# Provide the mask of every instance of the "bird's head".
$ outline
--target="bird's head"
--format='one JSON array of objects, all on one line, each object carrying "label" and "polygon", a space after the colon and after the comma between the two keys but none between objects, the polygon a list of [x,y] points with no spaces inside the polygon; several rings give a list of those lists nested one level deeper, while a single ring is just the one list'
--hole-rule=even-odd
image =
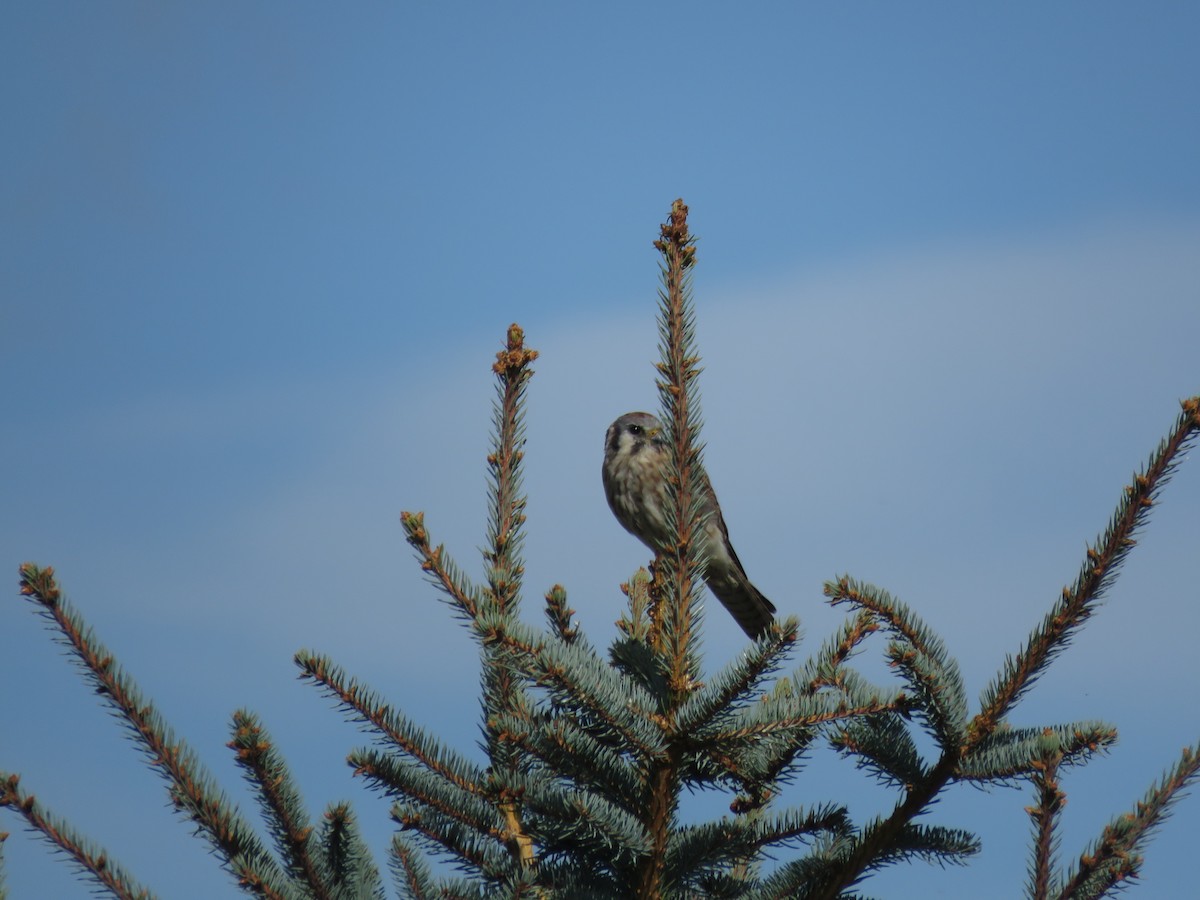
[{"label": "bird's head", "polygon": [[662,423],[654,416],[645,412],[632,412],[623,415],[613,422],[606,434],[605,453],[607,458],[637,456],[649,448],[660,449],[667,443]]}]

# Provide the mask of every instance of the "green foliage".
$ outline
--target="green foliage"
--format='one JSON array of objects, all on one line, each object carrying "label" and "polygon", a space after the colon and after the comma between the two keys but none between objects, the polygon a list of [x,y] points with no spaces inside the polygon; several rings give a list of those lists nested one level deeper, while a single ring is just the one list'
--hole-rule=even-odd
[{"label": "green foliage", "polygon": [[293,883],[311,886],[314,896],[334,898],[384,898],[384,884],[357,829],[348,803],[331,804],[326,811],[321,829],[315,829],[309,820],[299,792],[283,759],[273,745],[269,736],[253,714],[240,710],[234,713],[234,733],[229,745],[236,753],[237,762],[244,770],[248,781],[257,794],[264,818],[275,844],[277,856],[282,860]]},{"label": "green foliage", "polygon": [[[1006,660],[972,715],[959,666],[939,637],[907,605],[880,588],[844,576],[824,586],[830,602],[850,607],[846,621],[809,656],[785,672],[801,641],[796,619],[778,621],[722,670],[706,675],[698,641],[703,573],[703,454],[690,274],[696,258],[685,206],[677,201],[655,244],[662,256],[657,379],[669,449],[670,521],[676,541],[621,587],[630,601],[611,645],[600,651],[574,624],[565,589],[556,584],[545,595],[546,629],[530,626],[519,616],[522,599],[524,396],[536,355],[513,324],[493,367],[497,383],[482,580],[476,585],[430,537],[423,513],[402,513],[402,526],[424,572],[474,640],[482,659],[482,762],[449,748],[331,660],[313,650],[296,653],[301,675],[331,699],[373,739],[347,757],[354,770],[387,797],[398,825],[386,860],[397,893],[408,898],[859,898],[858,885],[885,866],[911,862],[963,863],[980,850],[973,833],[928,819],[940,794],[954,785],[1030,785],[1035,799],[1028,809],[1034,829],[1026,895],[1035,899],[1108,896],[1138,874],[1144,843],[1200,769],[1200,751],[1191,747],[1130,812],[1116,818],[1070,868],[1059,866],[1056,824],[1066,797],[1058,779],[1064,770],[1089,762],[1116,741],[1115,729],[1098,721],[1015,728],[1008,717],[1023,695],[1090,615],[1133,545],[1135,533],[1200,426],[1200,397],[1186,402],[1180,419],[1130,487],[1077,576],[1018,653]],[[22,592],[37,605],[166,783],[177,811],[194,824],[245,891],[265,898],[381,898],[385,886],[345,803],[328,806],[319,827],[313,825],[285,762],[255,715],[235,712],[230,746],[258,798],[274,851],[268,850],[65,600],[48,569],[22,566]],[[803,807],[780,807],[785,786],[802,785],[806,760],[823,743],[897,795],[892,812],[861,822],[814,784]],[[115,897],[150,896],[104,854],[45,812],[14,776],[3,776],[0,801]],[[724,792],[731,812],[710,820],[686,821],[679,809],[684,790]],[[897,685],[873,685],[850,664],[879,635]]]},{"label": "green foliage", "polygon": [[[0,770],[0,804],[20,813],[30,826],[44,836],[82,872],[91,876],[99,886],[107,889],[114,897],[150,900],[156,896],[141,885],[118,864],[110,860],[106,852],[93,842],[77,834],[70,824],[46,810],[36,797],[22,790],[19,777]],[[0,898],[7,894],[3,886],[2,866],[0,866]],[[9,835],[0,833],[0,863],[3,862],[2,854],[3,840]]]}]

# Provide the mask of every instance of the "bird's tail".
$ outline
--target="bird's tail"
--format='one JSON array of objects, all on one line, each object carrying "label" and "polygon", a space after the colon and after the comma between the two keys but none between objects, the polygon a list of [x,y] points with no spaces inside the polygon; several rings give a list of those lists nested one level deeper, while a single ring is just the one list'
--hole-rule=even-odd
[{"label": "bird's tail", "polygon": [[725,578],[709,578],[708,583],[713,593],[730,613],[738,624],[751,639],[758,639],[774,622],[775,607],[748,579],[736,566]]}]

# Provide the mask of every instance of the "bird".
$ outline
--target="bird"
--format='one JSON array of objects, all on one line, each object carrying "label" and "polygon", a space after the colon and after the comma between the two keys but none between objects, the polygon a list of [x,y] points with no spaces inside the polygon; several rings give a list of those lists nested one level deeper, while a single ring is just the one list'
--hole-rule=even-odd
[{"label": "bird", "polygon": [[[607,428],[602,474],[607,501],[618,522],[656,554],[674,545],[676,536],[666,520],[670,501],[667,473],[670,453],[663,426],[655,416],[645,412],[630,412],[619,417]],[[707,559],[704,581],[749,637],[756,639],[764,634],[774,621],[775,607],[750,581],[730,542],[728,532],[717,498],[706,473],[700,469],[703,510],[708,516],[702,537],[702,550]]]}]

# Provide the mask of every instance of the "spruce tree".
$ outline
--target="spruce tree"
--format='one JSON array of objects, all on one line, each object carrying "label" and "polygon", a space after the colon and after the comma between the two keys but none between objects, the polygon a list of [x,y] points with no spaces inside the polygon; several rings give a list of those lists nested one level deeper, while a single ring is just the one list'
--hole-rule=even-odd
[{"label": "spruce tree", "polygon": [[[398,896],[417,898],[856,898],[872,872],[905,861],[964,862],[980,848],[970,831],[930,820],[937,797],[959,785],[1029,784],[1033,833],[1026,896],[1039,899],[1107,897],[1137,876],[1146,839],[1200,768],[1200,746],[1188,747],[1166,773],[1068,864],[1058,853],[1056,829],[1065,800],[1063,772],[1088,762],[1117,738],[1115,728],[1097,721],[1015,728],[1010,719],[1020,700],[1096,609],[1183,452],[1200,430],[1200,396],[1187,401],[1173,428],[1123,493],[1108,527],[1087,550],[1079,572],[1018,652],[1007,658],[973,709],[957,663],[939,637],[909,607],[881,589],[843,575],[824,585],[830,602],[848,609],[842,626],[798,664],[799,622],[780,620],[721,671],[706,671],[699,647],[704,566],[697,530],[704,527],[698,377],[690,278],[696,256],[685,205],[677,200],[655,244],[662,256],[657,381],[670,452],[668,517],[676,540],[621,586],[629,604],[606,651],[595,647],[574,623],[564,587],[555,584],[545,595],[545,626],[533,627],[522,620],[524,394],[537,356],[514,324],[493,366],[497,381],[487,530],[481,578],[473,581],[434,538],[422,512],[404,512],[400,521],[423,571],[474,641],[482,659],[482,758],[454,750],[324,655],[302,650],[294,659],[302,674],[370,733],[374,742],[349,754],[349,765],[392,800],[391,815],[398,826],[386,860]],[[240,710],[233,715],[229,745],[256,792],[272,847],[260,840],[183,740],[178,738],[63,596],[50,568],[21,566],[21,591],[49,621],[166,785],[172,801],[247,893],[270,898],[387,897],[384,881],[345,803],[331,804],[315,826],[279,752],[256,715]],[[97,886],[122,899],[153,896],[94,844],[44,808],[14,774],[0,773],[0,803],[65,854]],[[823,743],[896,792],[891,813],[855,822],[843,803],[804,781],[806,759]],[[696,822],[680,814],[680,797],[692,789],[726,792],[729,814]],[[851,665],[856,655],[880,640],[896,684],[873,685]],[[781,804],[786,785],[798,785],[809,799],[802,807]]]}]

